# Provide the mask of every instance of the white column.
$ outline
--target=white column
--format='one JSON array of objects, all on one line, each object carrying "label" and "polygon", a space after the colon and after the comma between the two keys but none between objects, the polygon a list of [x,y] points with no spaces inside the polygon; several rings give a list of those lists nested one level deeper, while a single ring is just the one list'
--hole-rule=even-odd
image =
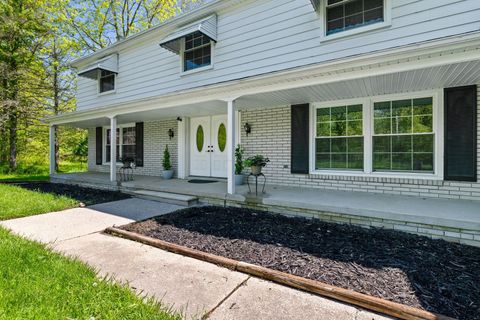
[{"label": "white column", "polygon": [[55,174],[56,161],[55,152],[55,144],[56,136],[55,138],[56,126],[54,125],[50,125],[49,130],[49,171],[50,175]]},{"label": "white column", "polygon": [[185,179],[187,175],[186,172],[186,146],[187,148],[186,139],[186,129],[187,121],[186,117],[181,117],[181,121],[177,121],[178,125],[178,134],[177,132],[178,140],[177,146],[178,148],[178,170],[177,175],[179,179]]},{"label": "white column", "polygon": [[227,103],[227,191],[230,195],[235,193],[235,178],[234,174],[235,166],[235,141],[237,140],[235,137],[237,131],[236,128],[237,124],[235,119],[236,115],[235,104],[235,100],[228,100]]},{"label": "white column", "polygon": [[115,116],[111,116],[113,117],[110,117],[110,150],[110,180],[111,182],[115,182],[117,180],[116,163],[117,150],[116,146],[117,136],[117,117]]}]

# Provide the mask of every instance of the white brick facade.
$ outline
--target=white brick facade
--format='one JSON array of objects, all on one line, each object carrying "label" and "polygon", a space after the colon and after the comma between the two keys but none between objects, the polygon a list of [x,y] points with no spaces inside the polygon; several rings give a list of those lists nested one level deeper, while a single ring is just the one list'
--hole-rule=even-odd
[{"label": "white brick facade", "polygon": [[[266,155],[271,161],[264,169],[269,184],[273,184],[336,190],[406,195],[410,196],[473,200],[480,200],[480,182],[456,182],[432,180],[425,180],[390,178],[338,176],[298,174],[290,174],[291,123],[290,106],[284,106],[272,109],[260,109],[241,112],[242,123],[248,122],[252,127],[252,131],[248,136],[242,131],[241,141],[246,151],[246,157],[258,154]],[[477,166],[480,173],[480,143],[477,149]],[[477,126],[480,127],[480,110],[477,115]],[[480,85],[478,91],[478,100],[480,103]],[[480,128],[477,133],[480,142]]]},{"label": "white brick facade", "polygon": [[[135,174],[155,176],[161,176],[163,169],[162,165],[163,153],[167,144],[171,155],[172,166],[175,171],[175,177],[178,171],[177,140],[178,128],[178,124],[176,120],[166,120],[164,121],[153,121],[144,123],[144,166],[135,168]],[[104,172],[109,172],[110,168],[109,165],[96,165],[96,161],[95,154],[96,150],[95,145],[95,128],[91,128],[88,130],[89,134],[88,147],[89,152],[88,157],[88,167],[89,171]],[[173,129],[175,136],[171,139],[168,137],[168,129]]]}]

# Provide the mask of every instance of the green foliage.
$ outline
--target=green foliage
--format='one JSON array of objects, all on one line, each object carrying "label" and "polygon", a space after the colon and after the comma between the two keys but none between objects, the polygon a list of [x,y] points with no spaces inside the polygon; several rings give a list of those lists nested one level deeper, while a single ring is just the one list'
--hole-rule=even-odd
[{"label": "green foliage", "polygon": [[44,245],[14,236],[4,229],[0,227],[0,264],[2,268],[2,281],[0,281],[0,319],[141,319],[163,320],[172,319],[180,319],[180,317],[171,315],[151,298],[143,299],[135,295],[126,284],[121,285],[105,279],[100,279],[94,270],[77,260],[73,260],[47,249]]},{"label": "green foliage", "polygon": [[162,162],[162,167],[163,165],[164,170],[170,170],[172,169],[171,160],[170,151],[169,153],[168,145],[165,146],[164,154]]},{"label": "green foliage", "polygon": [[235,174],[240,175],[244,169],[243,157],[244,151],[243,147],[239,144],[238,144],[235,150]]},{"label": "green foliage", "polygon": [[63,196],[59,196],[51,194],[32,191],[17,186],[0,184],[0,220],[10,219],[38,214],[63,210],[67,208],[75,207],[77,204],[76,200]]},{"label": "green foliage", "polygon": [[256,155],[246,159],[244,162],[245,166],[251,167],[252,166],[259,166],[264,167],[266,166],[268,162],[270,162],[269,158],[265,157],[262,155]]}]

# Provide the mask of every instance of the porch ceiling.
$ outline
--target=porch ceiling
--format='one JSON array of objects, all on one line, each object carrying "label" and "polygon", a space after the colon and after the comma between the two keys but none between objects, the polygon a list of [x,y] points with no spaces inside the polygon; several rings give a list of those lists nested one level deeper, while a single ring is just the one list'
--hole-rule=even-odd
[{"label": "porch ceiling", "polygon": [[394,73],[383,75],[379,75],[345,81],[341,81],[292,89],[262,93],[241,97],[238,101],[237,105],[241,108],[261,108],[273,106],[338,100],[380,95],[410,92],[458,86],[475,84],[480,83],[480,60],[461,63]]}]

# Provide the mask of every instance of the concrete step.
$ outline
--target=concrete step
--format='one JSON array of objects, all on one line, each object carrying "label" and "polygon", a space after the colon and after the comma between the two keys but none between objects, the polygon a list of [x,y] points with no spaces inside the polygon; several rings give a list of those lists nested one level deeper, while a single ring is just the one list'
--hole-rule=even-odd
[{"label": "concrete step", "polygon": [[148,200],[156,201],[173,204],[185,206],[189,206],[194,205],[198,203],[198,198],[194,196],[172,193],[155,191],[147,190],[132,190],[132,191],[125,192],[136,197]]}]

